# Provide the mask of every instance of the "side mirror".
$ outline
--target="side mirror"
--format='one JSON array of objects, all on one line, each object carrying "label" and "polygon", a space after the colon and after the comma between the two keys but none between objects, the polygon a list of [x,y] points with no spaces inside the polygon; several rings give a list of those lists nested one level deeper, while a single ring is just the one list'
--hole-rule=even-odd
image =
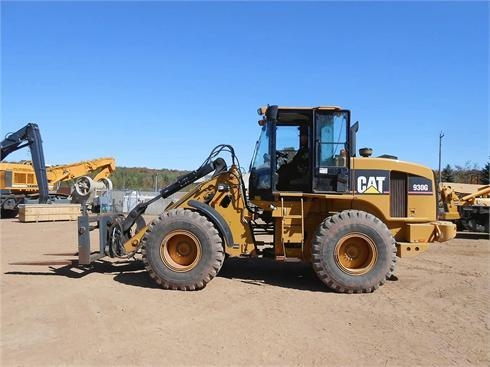
[{"label": "side mirror", "polygon": [[268,106],[268,107],[265,114],[267,119],[273,121],[277,121],[278,111],[278,106],[276,105],[271,105],[273,106]]},{"label": "side mirror", "polygon": [[359,129],[359,122],[357,121],[356,120],[355,124],[350,127],[349,135],[350,143],[349,152],[351,156],[355,157],[356,155],[356,135]]}]

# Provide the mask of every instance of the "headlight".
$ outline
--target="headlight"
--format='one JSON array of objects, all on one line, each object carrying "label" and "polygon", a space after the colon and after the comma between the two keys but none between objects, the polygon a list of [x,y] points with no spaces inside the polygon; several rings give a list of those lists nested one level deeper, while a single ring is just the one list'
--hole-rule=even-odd
[{"label": "headlight", "polygon": [[219,185],[218,183],[217,190],[219,192],[229,192],[230,190],[230,189],[229,185],[224,184],[220,183]]}]

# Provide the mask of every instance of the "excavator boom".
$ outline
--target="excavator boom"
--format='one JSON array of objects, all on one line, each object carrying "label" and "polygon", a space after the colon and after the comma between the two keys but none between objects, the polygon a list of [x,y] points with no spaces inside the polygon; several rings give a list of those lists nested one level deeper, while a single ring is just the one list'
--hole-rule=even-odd
[{"label": "excavator boom", "polygon": [[2,161],[11,153],[28,146],[31,152],[32,162],[39,190],[39,204],[47,203],[49,199],[49,192],[45,161],[40,132],[38,125],[34,123],[29,123],[16,132],[8,134],[0,144],[0,157]]}]

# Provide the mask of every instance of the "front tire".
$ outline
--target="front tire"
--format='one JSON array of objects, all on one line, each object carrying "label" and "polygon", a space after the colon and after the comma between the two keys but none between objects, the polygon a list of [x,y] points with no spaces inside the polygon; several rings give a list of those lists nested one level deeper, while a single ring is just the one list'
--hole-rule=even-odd
[{"label": "front tire", "polygon": [[203,288],[219,271],[223,263],[224,253],[222,241],[216,228],[207,218],[193,211],[182,209],[175,209],[164,213],[150,225],[143,239],[142,255],[145,266],[151,277],[162,287],[166,289],[185,290],[195,290]]},{"label": "front tire", "polygon": [[385,282],[393,273],[396,265],[396,248],[395,241],[386,225],[373,215],[362,211],[348,210],[325,219],[319,227],[314,236],[312,247],[312,259],[313,267],[318,277],[330,288],[342,293],[353,293],[372,292]]}]

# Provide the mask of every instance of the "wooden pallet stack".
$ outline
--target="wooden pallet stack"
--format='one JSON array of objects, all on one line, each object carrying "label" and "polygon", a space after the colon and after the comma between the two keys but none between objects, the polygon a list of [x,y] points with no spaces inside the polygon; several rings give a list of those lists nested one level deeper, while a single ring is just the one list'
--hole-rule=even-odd
[{"label": "wooden pallet stack", "polygon": [[54,221],[69,221],[76,220],[81,214],[81,208],[80,204],[21,204],[19,207],[19,220],[22,222],[31,222]]}]

